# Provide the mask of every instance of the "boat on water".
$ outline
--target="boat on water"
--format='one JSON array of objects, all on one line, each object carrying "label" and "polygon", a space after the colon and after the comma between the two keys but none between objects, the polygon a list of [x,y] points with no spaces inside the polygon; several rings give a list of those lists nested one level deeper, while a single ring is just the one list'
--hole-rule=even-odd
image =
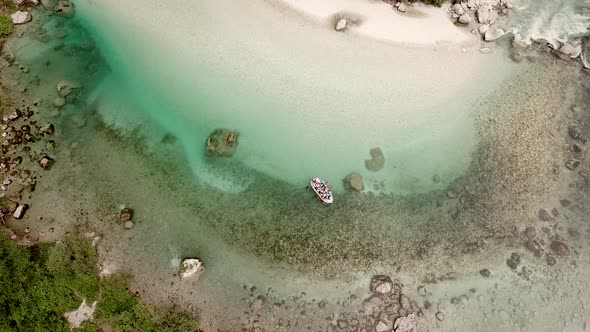
[{"label": "boat on water", "polygon": [[322,201],[322,204],[329,204],[333,203],[333,195],[331,190],[328,186],[328,182],[322,180],[322,179],[316,177],[311,180],[311,186],[314,191],[315,192],[318,199]]}]

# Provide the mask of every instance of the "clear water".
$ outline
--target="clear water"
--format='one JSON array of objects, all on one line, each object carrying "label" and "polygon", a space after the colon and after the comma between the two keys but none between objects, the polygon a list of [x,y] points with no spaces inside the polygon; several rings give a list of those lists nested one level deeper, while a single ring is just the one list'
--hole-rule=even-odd
[{"label": "clear water", "polygon": [[[587,77],[575,66],[540,57],[535,62],[514,64],[500,46],[491,55],[480,54],[479,46],[406,48],[350,34],[338,35],[322,22],[309,21],[275,2],[244,4],[227,1],[130,1],[122,2],[77,0],[77,15],[73,20],[51,19],[44,27],[50,34],[64,28],[69,36],[44,44],[23,39],[19,57],[31,65],[31,72],[44,80],[29,93],[45,101],[48,114],[57,79],[69,78],[83,81],[85,99],[67,107],[55,120],[60,131],[56,165],[35,194],[33,207],[45,207],[57,219],[86,221],[105,233],[100,255],[134,274],[143,295],[158,302],[196,303],[205,321],[220,329],[238,326],[251,298],[240,289],[255,285],[270,299],[287,302],[298,310],[268,308],[263,317],[271,326],[278,316],[307,323],[323,331],[327,315],[362,310],[362,304],[349,298],[350,293],[366,298],[368,278],[375,273],[388,273],[405,284],[405,291],[423,307],[426,299],[438,307],[425,313],[425,323],[446,330],[490,330],[496,328],[534,330],[550,326],[579,331],[590,317],[583,309],[572,309],[578,318],[549,323],[535,317],[550,317],[549,311],[564,303],[550,299],[556,283],[585,302],[589,295],[578,278],[587,271],[587,235],[576,238],[567,229],[587,232],[583,216],[590,210],[586,181],[561,166],[567,157],[567,125],[587,121],[588,92]],[[566,238],[580,256],[561,259],[553,271],[523,248],[519,234],[530,223],[549,236]],[[214,128],[230,128],[240,131],[239,151],[229,161],[212,161],[204,156],[204,140]],[[195,255],[204,258],[207,271],[197,284],[178,284],[173,275],[178,258]],[[336,203],[328,208],[319,205],[305,187],[311,176],[327,177],[336,186]],[[520,252],[535,274],[536,282],[527,284],[504,263],[512,250]],[[124,233],[115,221],[120,203],[136,209],[136,228]],[[375,174],[363,169],[370,148],[378,146],[384,151],[387,166]],[[342,179],[353,170],[362,173],[368,190],[363,194],[344,192]],[[525,29],[527,10],[562,15],[558,8],[531,5],[508,21]],[[555,225],[537,224],[539,207],[558,207],[561,218]],[[464,307],[448,305],[450,298],[471,294],[470,287],[486,297],[482,300],[470,295]],[[477,271],[490,267],[495,278],[481,280]],[[320,299],[331,303],[330,313],[315,309]],[[69,120],[83,116],[89,123],[80,129]],[[445,323],[436,322],[436,310],[448,312]],[[415,293],[420,284],[431,290],[426,298]],[[571,210],[560,207],[559,198],[575,202]],[[89,50],[79,47],[89,39],[97,46]],[[535,312],[519,311],[515,301]],[[571,112],[573,104],[582,106],[582,113]],[[309,316],[301,317],[299,307],[309,310]]]}]

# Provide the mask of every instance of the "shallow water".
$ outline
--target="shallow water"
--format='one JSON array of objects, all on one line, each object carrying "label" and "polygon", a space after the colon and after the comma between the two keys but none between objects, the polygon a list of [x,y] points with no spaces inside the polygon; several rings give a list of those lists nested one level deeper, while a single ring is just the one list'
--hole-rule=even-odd
[{"label": "shallow water", "polygon": [[[580,173],[588,169],[587,161],[574,173],[562,166],[571,155],[566,127],[573,122],[583,124],[588,122],[588,77],[575,65],[541,57],[519,64],[512,63],[500,47],[491,55],[480,54],[479,46],[403,48],[353,34],[339,35],[321,22],[311,21],[280,6],[248,6],[221,1],[184,4],[182,13],[176,10],[181,0],[162,7],[155,1],[108,6],[109,2],[79,0],[77,4],[78,16],[71,20],[51,18],[44,27],[52,37],[49,43],[30,42],[31,32],[13,42],[20,60],[31,66],[31,73],[17,83],[28,87],[29,98],[42,100],[41,115],[58,125],[56,165],[42,180],[33,196],[28,226],[43,215],[38,227],[49,227],[49,218],[89,224],[104,233],[100,256],[120,269],[132,272],[142,295],[154,301],[196,305],[211,329],[238,330],[253,295],[264,294],[269,302],[261,316],[270,331],[279,317],[302,323],[286,330],[301,331],[306,323],[321,331],[340,315],[362,311],[371,274],[391,274],[426,313],[422,327],[467,330],[537,330],[550,326],[575,331],[584,328],[588,295],[580,279],[588,270],[587,228],[583,217],[589,209],[588,183]],[[522,231],[526,225],[535,225],[547,240],[564,238],[576,253],[551,268],[523,248]],[[203,154],[205,137],[218,126],[236,129],[241,133],[237,155],[224,162],[213,162]],[[65,78],[80,80],[84,86],[81,96],[56,115],[51,114],[56,81]],[[304,187],[312,175],[326,176],[338,187],[335,205],[322,207]],[[198,282],[179,284],[174,275],[179,257],[202,256],[208,269]],[[364,170],[364,160],[374,145],[383,148],[387,167],[376,174]],[[340,181],[352,170],[364,174],[367,193],[344,192]],[[116,221],[121,203],[136,209],[135,228],[124,232]],[[519,252],[534,275],[508,269],[505,261],[512,251]],[[538,222],[538,209],[557,207],[560,217],[550,223]],[[555,321],[543,321],[555,307],[568,313]],[[493,271],[492,279],[482,279],[477,272],[484,267]],[[64,39],[52,38],[61,27],[69,33]],[[430,289],[425,297],[416,293],[421,284]],[[564,209],[558,200],[571,199],[574,205]],[[448,318],[438,323],[434,313],[443,311]],[[326,309],[316,309],[319,301],[330,303]],[[267,34],[268,26],[285,27]],[[36,75],[41,81],[38,86],[29,82]],[[281,307],[270,306],[272,302],[288,302]],[[448,302],[461,297],[461,305]],[[582,306],[570,309],[568,301]],[[428,310],[425,301],[436,304]],[[574,104],[582,111],[571,112]]]}]

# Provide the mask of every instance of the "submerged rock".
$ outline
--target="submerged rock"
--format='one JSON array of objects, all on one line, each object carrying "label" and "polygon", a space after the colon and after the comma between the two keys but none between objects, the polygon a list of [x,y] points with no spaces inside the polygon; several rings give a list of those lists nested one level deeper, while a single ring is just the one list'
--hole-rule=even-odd
[{"label": "submerged rock", "polygon": [[561,256],[567,256],[570,254],[570,250],[568,246],[564,242],[557,240],[553,240],[550,245],[550,248],[556,255]]},{"label": "submerged rock", "polygon": [[346,182],[349,186],[351,188],[357,191],[361,191],[364,190],[364,185],[362,181],[362,177],[359,173],[353,172],[346,178]]},{"label": "submerged rock", "polygon": [[73,4],[68,1],[64,0],[60,0],[57,4],[54,9],[54,12],[59,15],[69,17],[73,15],[74,13],[74,9]]},{"label": "submerged rock", "polygon": [[76,89],[78,89],[82,86],[79,83],[71,81],[65,80],[61,80],[57,82],[56,87],[59,96],[62,97],[66,97]]},{"label": "submerged rock", "polygon": [[394,326],[394,330],[397,332],[406,332],[415,331],[416,327],[416,315],[414,314],[410,314],[404,317],[400,317],[395,320]]},{"label": "submerged rock", "polygon": [[566,161],[565,166],[570,170],[574,170],[579,166],[581,162],[578,160],[573,159]]},{"label": "submerged rock", "polygon": [[377,147],[370,150],[370,154],[371,158],[370,160],[365,160],[365,164],[366,168],[370,171],[377,171],[381,170],[384,166],[385,160],[384,161],[384,156],[381,149]]},{"label": "submerged rock", "polygon": [[196,274],[204,268],[201,260],[197,258],[185,258],[181,263],[178,272],[178,276],[182,279],[184,279],[192,276]]},{"label": "submerged rock", "polygon": [[43,136],[49,135],[53,135],[55,128],[53,124],[51,123],[47,123],[46,125],[42,126],[39,130],[39,134]]},{"label": "submerged rock", "polygon": [[540,220],[545,221],[550,221],[554,220],[554,218],[551,214],[548,209],[547,209],[544,208],[539,210],[539,214],[538,215]]},{"label": "submerged rock", "polygon": [[24,24],[29,22],[32,20],[32,16],[30,12],[17,11],[11,15],[12,22],[15,24]]},{"label": "submerged rock", "polygon": [[53,100],[53,104],[56,108],[60,108],[63,107],[66,103],[66,102],[65,98],[61,97],[57,97]]},{"label": "submerged rock", "polygon": [[206,149],[209,154],[217,156],[221,156],[228,157],[232,156],[235,152],[237,148],[238,144],[238,133],[236,132],[225,129],[217,129],[211,133],[206,142]]}]

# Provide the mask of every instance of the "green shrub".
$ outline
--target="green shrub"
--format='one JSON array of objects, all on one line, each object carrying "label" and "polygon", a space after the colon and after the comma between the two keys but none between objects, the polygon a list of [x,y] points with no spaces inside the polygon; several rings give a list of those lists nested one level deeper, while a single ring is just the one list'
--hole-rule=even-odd
[{"label": "green shrub", "polygon": [[95,263],[96,253],[89,240],[79,235],[70,235],[65,242],[57,245],[41,244],[28,248],[21,247],[9,239],[6,232],[0,230],[0,331],[6,332],[15,331],[49,331],[53,332],[70,331],[69,326],[62,313],[76,309],[84,297],[90,303],[99,299],[93,322],[86,322],[76,331],[89,332],[97,332],[99,324],[107,324],[117,331],[146,331],[181,332],[196,331],[199,322],[185,314],[168,309],[151,307],[144,304],[128,290],[128,278],[122,275],[115,274],[103,280],[98,279]]},{"label": "green shrub", "polygon": [[0,38],[5,37],[11,32],[13,27],[13,23],[11,18],[5,15],[0,14]]}]

